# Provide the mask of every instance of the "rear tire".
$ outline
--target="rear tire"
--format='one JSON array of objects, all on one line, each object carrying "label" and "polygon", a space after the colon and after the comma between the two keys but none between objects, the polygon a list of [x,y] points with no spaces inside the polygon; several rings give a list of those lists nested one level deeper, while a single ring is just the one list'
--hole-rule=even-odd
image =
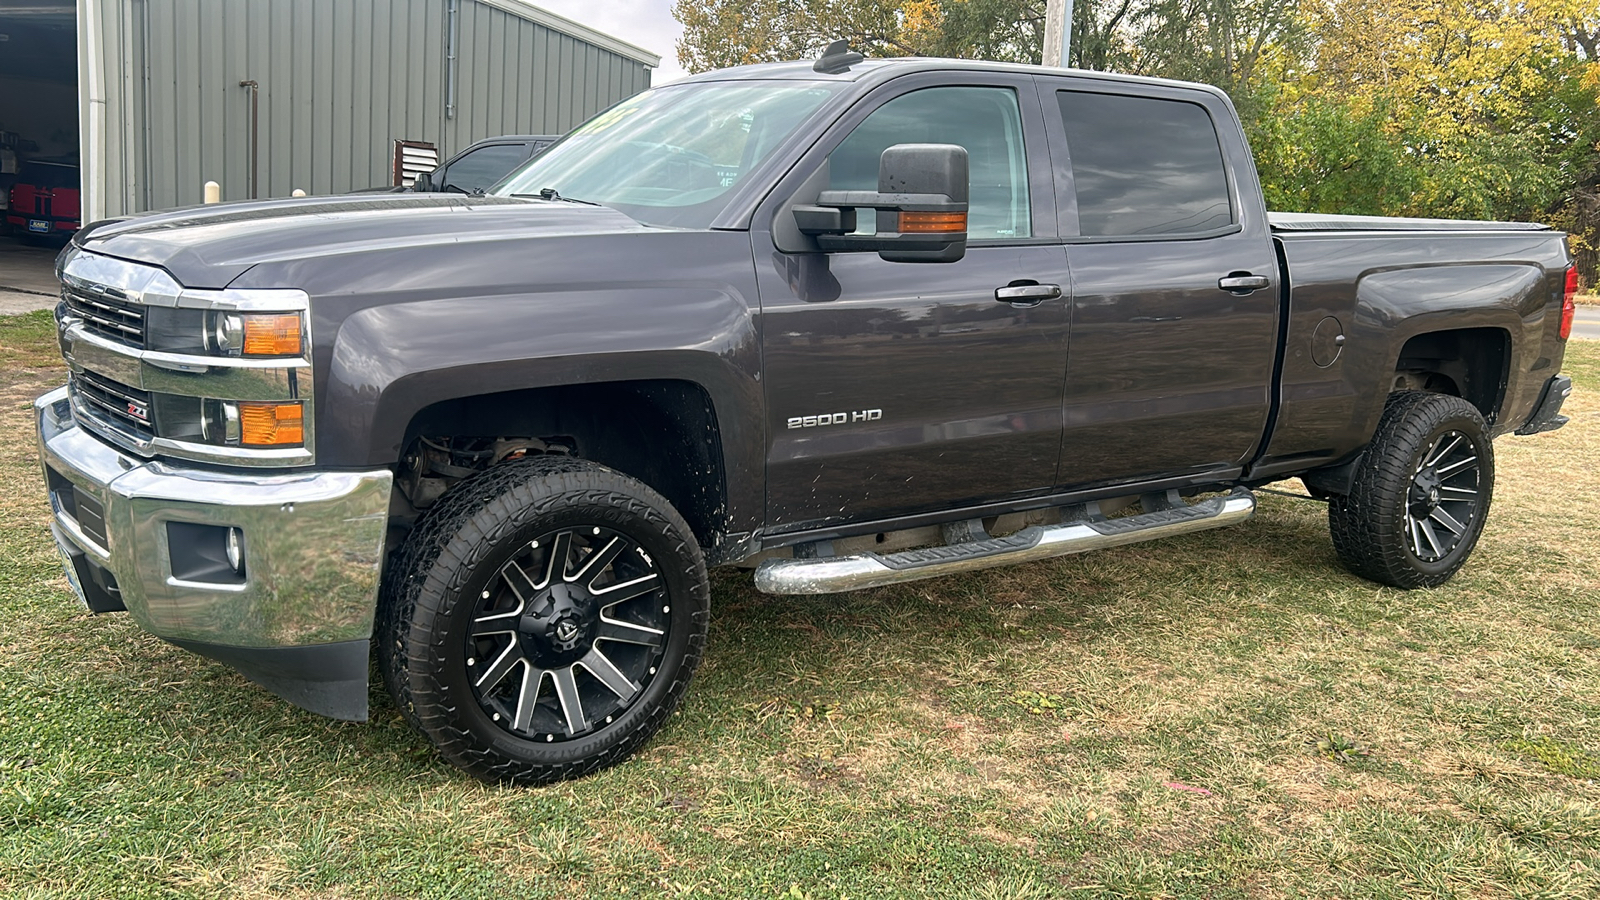
[{"label": "rear tire", "polygon": [[502,464],[461,482],[425,515],[391,564],[376,625],[379,664],[391,695],[405,716],[454,765],[485,781],[539,784],[582,776],[625,759],[660,728],[681,700],[705,647],[710,593],[703,558],[693,533],[665,499],[643,484],[597,464],[564,457],[540,457]]},{"label": "rear tire", "polygon": [[1376,433],[1364,454],[1349,495],[1329,498],[1329,524],[1335,551],[1354,574],[1380,583],[1406,589],[1437,586],[1448,580],[1465,562],[1478,541],[1490,507],[1494,477],[1493,449],[1487,424],[1478,409],[1461,397],[1420,391],[1408,391],[1391,394]]}]

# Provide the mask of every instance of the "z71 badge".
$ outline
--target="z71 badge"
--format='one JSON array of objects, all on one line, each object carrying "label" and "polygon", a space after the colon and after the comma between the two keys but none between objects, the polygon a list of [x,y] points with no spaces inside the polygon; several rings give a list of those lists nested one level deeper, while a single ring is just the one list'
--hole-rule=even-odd
[{"label": "z71 badge", "polygon": [[882,419],[884,412],[880,409],[865,410],[793,417],[787,418],[787,429],[796,429],[878,421]]}]

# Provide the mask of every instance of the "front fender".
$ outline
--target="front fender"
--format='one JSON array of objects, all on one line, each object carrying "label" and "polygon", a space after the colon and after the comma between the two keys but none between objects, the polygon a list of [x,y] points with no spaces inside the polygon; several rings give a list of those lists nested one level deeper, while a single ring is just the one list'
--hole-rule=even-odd
[{"label": "front fender", "polygon": [[331,356],[324,405],[329,420],[319,423],[319,449],[333,446],[364,465],[391,465],[399,458],[408,425],[421,410],[443,401],[522,389],[664,378],[695,383],[711,398],[720,426],[732,523],[751,522],[758,511],[763,397],[757,377],[759,351],[749,306],[732,292],[708,288],[657,288],[644,295],[636,290],[614,289],[421,301],[366,308],[351,314],[341,326]]}]

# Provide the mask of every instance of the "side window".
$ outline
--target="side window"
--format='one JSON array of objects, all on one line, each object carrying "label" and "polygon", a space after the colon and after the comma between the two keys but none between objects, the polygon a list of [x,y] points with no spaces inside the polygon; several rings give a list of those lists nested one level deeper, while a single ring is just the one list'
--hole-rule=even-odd
[{"label": "side window", "polygon": [[1234,222],[1224,161],[1213,121],[1202,105],[1182,101],[1062,90],[1057,94],[1065,129],[1078,206],[1080,233],[1086,236],[1124,236],[1178,234],[1209,231]]},{"label": "side window", "polygon": [[519,144],[501,144],[487,146],[471,152],[450,164],[441,183],[436,187],[442,190],[447,184],[469,192],[491,187],[526,158],[526,148]]},{"label": "side window", "polygon": [[[916,91],[891,100],[868,116],[830,155],[830,187],[837,190],[877,190],[880,155],[889,146],[904,143],[937,143],[962,145],[969,153],[969,239],[976,240],[1031,236],[1030,204],[1019,107],[1015,92],[1007,88],[977,87],[941,87]],[[861,221],[869,228],[873,217],[861,216]]]}]

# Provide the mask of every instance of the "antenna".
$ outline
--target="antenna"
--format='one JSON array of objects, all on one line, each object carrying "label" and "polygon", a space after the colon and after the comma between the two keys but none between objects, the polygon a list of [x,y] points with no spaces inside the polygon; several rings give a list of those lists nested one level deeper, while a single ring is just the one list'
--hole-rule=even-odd
[{"label": "antenna", "polygon": [[848,40],[840,39],[829,44],[819,59],[815,62],[813,67],[814,71],[825,74],[839,74],[849,71],[851,66],[864,60],[864,55],[849,49]]}]

